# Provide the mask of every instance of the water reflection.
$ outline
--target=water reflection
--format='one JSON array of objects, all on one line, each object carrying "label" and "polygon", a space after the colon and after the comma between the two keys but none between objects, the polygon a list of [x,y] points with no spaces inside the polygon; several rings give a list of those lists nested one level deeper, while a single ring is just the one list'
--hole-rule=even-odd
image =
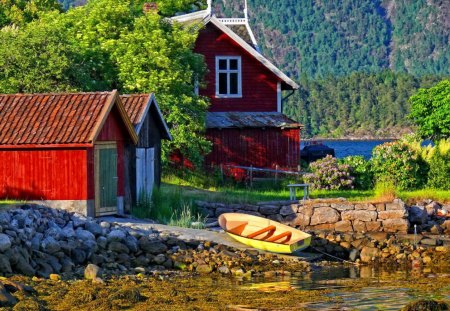
[{"label": "water reflection", "polygon": [[[419,290],[413,291],[396,284],[397,280],[429,279],[432,283],[434,278],[449,276],[444,273],[433,274],[428,270],[418,269],[401,271],[384,269],[376,269],[372,267],[343,266],[321,267],[315,266],[309,274],[299,277],[276,279],[269,283],[266,279],[252,281],[242,286],[248,290],[258,290],[266,292],[296,290],[294,289],[315,290],[326,289],[333,290],[327,296],[328,300],[321,302],[311,303],[300,305],[307,310],[399,310],[408,303],[419,298],[430,298],[428,294]],[[444,288],[439,292],[433,294],[433,298],[450,299],[450,288]],[[355,283],[360,285],[355,287]]]}]

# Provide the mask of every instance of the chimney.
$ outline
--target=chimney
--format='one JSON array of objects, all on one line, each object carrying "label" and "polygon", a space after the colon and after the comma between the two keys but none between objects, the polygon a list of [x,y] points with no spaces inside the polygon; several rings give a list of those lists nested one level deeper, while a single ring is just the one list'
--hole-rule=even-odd
[{"label": "chimney", "polygon": [[158,7],[157,3],[153,2],[146,2],[148,3],[144,3],[143,8],[143,12],[145,13],[152,12],[157,13],[158,11]]}]

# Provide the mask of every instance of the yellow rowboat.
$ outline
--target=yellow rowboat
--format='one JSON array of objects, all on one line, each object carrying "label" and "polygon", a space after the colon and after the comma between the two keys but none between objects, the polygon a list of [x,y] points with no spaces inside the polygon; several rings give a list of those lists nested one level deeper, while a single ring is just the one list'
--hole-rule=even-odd
[{"label": "yellow rowboat", "polygon": [[256,216],[238,213],[226,213],[221,215],[218,220],[220,226],[233,238],[242,243],[255,248],[272,252],[281,253],[290,253],[307,248],[310,244],[311,240],[311,235],[291,227],[272,220]]}]

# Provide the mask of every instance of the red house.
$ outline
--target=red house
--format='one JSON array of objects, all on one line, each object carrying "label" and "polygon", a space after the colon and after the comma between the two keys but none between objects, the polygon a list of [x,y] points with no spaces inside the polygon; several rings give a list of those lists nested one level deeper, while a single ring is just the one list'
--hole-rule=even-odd
[{"label": "red house", "polygon": [[91,216],[113,214],[123,209],[123,200],[125,189],[124,155],[125,145],[129,143],[137,144],[138,137],[116,91],[97,93],[51,94],[32,94],[0,95],[0,199],[38,200],[51,207],[67,209]]},{"label": "red house", "polygon": [[213,143],[213,151],[205,158],[208,165],[232,164],[269,168],[279,167],[296,169],[300,161],[300,130],[302,126],[289,118],[282,113],[283,91],[294,91],[300,87],[263,56],[259,53],[256,40],[248,23],[246,1],[243,18],[218,18],[212,13],[211,1],[208,1],[208,10],[173,17],[172,20],[188,24],[198,22],[203,24],[196,41],[195,52],[204,55],[209,72],[206,77],[207,88],[198,90],[199,94],[210,98],[211,105],[207,114],[206,135]]}]

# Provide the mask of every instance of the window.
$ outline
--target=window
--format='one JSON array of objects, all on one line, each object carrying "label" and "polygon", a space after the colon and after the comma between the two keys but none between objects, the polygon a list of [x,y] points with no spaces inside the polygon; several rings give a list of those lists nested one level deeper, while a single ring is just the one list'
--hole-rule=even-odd
[{"label": "window", "polygon": [[227,57],[218,56],[216,59],[216,96],[224,98],[233,97],[242,97],[241,74],[241,57]]}]

